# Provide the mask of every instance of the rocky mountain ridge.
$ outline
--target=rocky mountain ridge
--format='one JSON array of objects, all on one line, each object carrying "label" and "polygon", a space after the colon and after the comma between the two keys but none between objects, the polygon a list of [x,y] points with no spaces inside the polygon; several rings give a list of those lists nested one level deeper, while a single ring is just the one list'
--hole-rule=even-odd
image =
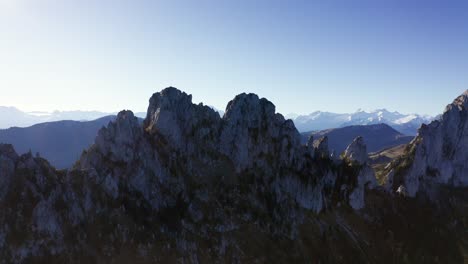
[{"label": "rocky mountain ridge", "polygon": [[[229,102],[223,118],[208,106],[193,104],[190,96],[170,86],[151,97],[146,118],[142,125],[130,110],[120,112],[115,121],[99,131],[95,144],[86,151],[72,169],[67,171],[57,171],[45,160],[30,153],[18,156],[10,145],[0,145],[0,210],[7,213],[0,215],[0,257],[11,263],[37,262],[60,263],[87,262],[124,263],[129,261],[202,263],[211,262],[310,262],[313,258],[325,262],[341,262],[345,259],[360,262],[382,262],[384,256],[396,253],[385,238],[374,245],[369,244],[368,225],[375,229],[375,234],[384,237],[389,227],[397,234],[405,234],[407,228],[394,229],[391,215],[378,209],[380,203],[393,203],[392,197],[376,188],[374,173],[368,164],[366,147],[361,137],[356,138],[340,158],[329,153],[327,138],[309,139],[308,145],[301,145],[299,133],[291,122],[276,112],[272,102],[253,94],[240,94]],[[433,233],[434,237],[443,242],[448,235],[456,244],[461,239],[453,235],[460,227],[459,223],[447,229],[445,221],[432,224],[445,232]],[[420,252],[451,262],[460,260],[460,254],[453,245],[451,254],[444,255],[445,247],[435,250],[424,248]],[[396,255],[402,259],[416,246],[397,236],[408,247]],[[408,207],[400,207],[396,204],[387,208],[404,211]]]},{"label": "rocky mountain ridge", "polygon": [[[84,153],[73,169],[64,175],[50,167],[45,160],[27,155],[19,157],[7,145],[1,159],[8,163],[2,167],[2,178],[8,179],[2,184],[3,195],[10,199],[16,192],[10,189],[19,179],[23,166],[29,178],[23,180],[33,185],[26,184],[20,188],[31,193],[31,197],[16,197],[18,206],[27,203],[38,204],[32,209],[32,222],[38,222],[38,227],[32,227],[30,236],[41,236],[53,246],[43,248],[34,241],[32,246],[27,240],[19,241],[18,248],[12,246],[9,225],[2,233],[9,245],[1,254],[21,259],[43,254],[58,254],[66,250],[62,240],[67,229],[73,229],[78,225],[91,222],[103,212],[107,214],[125,215],[112,205],[124,200],[123,205],[160,219],[161,227],[178,230],[184,221],[218,221],[220,230],[235,228],[227,219],[234,217],[245,218],[235,221],[262,222],[265,216],[273,219],[266,221],[273,233],[284,234],[293,237],[297,236],[297,228],[305,209],[317,213],[333,205],[332,196],[357,208],[363,207],[365,180],[358,179],[361,167],[356,167],[356,173],[346,173],[345,169],[352,170],[354,163],[336,167],[327,161],[328,157],[322,156],[319,163],[300,142],[300,136],[291,121],[276,113],[272,103],[253,94],[241,94],[229,103],[223,118],[207,106],[192,104],[190,96],[174,88],[167,88],[151,97],[146,118],[142,125],[130,110],[119,112],[116,120],[100,131],[93,146]],[[210,216],[201,209],[208,206],[218,211],[226,205],[236,211],[243,208],[239,216],[220,212]],[[232,202],[222,202],[223,196]],[[4,167],[10,169],[3,176]],[[57,211],[58,203],[63,208]],[[176,215],[166,219],[170,214]]]},{"label": "rocky mountain ridge", "polygon": [[446,108],[440,119],[434,121],[427,125],[423,125],[420,129],[417,137],[407,146],[404,156],[391,164],[387,167],[387,188],[391,190],[404,190],[405,195],[414,196],[420,191],[429,192],[431,186],[441,184],[455,186],[468,186],[468,153],[467,149],[468,143],[468,89],[451,103]]}]

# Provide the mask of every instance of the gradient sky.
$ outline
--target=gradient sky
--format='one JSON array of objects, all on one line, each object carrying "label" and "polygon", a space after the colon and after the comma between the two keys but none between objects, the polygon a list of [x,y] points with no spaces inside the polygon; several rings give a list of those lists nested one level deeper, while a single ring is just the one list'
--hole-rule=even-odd
[{"label": "gradient sky", "polygon": [[0,105],[15,106],[24,110],[86,110],[117,111],[123,109],[145,111],[151,94],[171,85],[192,94],[195,102],[203,102],[221,109],[239,92],[253,92],[272,101],[282,113],[307,113],[317,110],[340,112],[352,112],[359,108],[367,110],[386,108],[406,113],[437,114],[455,97],[468,88],[468,1],[379,1],[339,1],[249,0],[223,1],[193,0],[189,1],[87,0],[0,0]]}]

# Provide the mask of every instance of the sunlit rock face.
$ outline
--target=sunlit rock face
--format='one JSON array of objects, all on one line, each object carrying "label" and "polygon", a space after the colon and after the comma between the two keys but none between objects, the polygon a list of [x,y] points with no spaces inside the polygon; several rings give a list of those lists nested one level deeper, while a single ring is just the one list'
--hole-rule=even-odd
[{"label": "sunlit rock face", "polygon": [[95,147],[101,153],[106,155],[113,162],[120,162],[129,163],[135,160],[137,157],[135,156],[136,152],[137,143],[143,141],[143,131],[136,118],[131,111],[121,111],[118,115],[115,122],[111,122],[106,128],[100,130],[95,141]]},{"label": "sunlit rock face", "polygon": [[[355,173],[354,186],[350,189],[349,198],[349,204],[355,209],[360,209],[364,208],[365,204],[365,192],[366,188],[372,189],[377,185],[375,177],[374,170],[369,166],[368,161],[367,148],[362,137],[356,137],[353,141],[346,149],[343,155],[343,159],[345,163],[352,168]],[[350,186],[345,186],[348,188]]]},{"label": "sunlit rock face", "polygon": [[15,152],[12,146],[0,144],[0,209],[2,213],[0,217],[0,255],[5,263],[24,262],[29,256],[43,252],[43,248],[58,255],[64,251],[64,233],[61,225],[65,220],[62,214],[58,212],[57,201],[63,201],[65,193],[59,173],[49,165],[47,161],[39,157],[35,157],[30,153],[19,156]]},{"label": "sunlit rock face", "polygon": [[300,135],[294,126],[291,120],[285,120],[283,116],[275,112],[275,106],[269,101],[254,94],[240,94],[228,103],[222,122],[222,128],[220,138],[220,152],[230,159],[240,177],[244,174],[253,174],[266,183],[262,188],[267,193],[274,194],[278,202],[285,201],[291,198],[304,208],[311,209],[317,212],[321,210],[323,206],[321,183],[321,175],[313,175],[310,162],[311,157],[306,158],[308,149],[300,144]]},{"label": "sunlit rock face", "polygon": [[[122,111],[118,115],[115,121],[99,131],[94,145],[86,152],[82,156],[76,168],[94,173],[104,184],[104,189],[112,193],[111,197],[117,198],[121,192],[132,191],[137,191],[150,203],[153,208],[158,208],[167,203],[171,203],[173,200],[169,195],[163,196],[157,191],[160,185],[167,182],[168,186],[172,186],[168,181],[169,176],[166,168],[162,166],[158,151],[153,146],[147,134],[131,111]],[[173,186],[177,190],[181,188],[180,186]]]},{"label": "sunlit rock face", "polygon": [[353,141],[346,149],[344,153],[344,158],[351,162],[355,162],[359,164],[364,164],[367,162],[368,158],[367,152],[367,148],[362,137],[358,137],[353,140]]},{"label": "sunlit rock face", "polygon": [[[336,177],[343,177],[341,172],[333,170],[331,166],[342,166],[329,164],[330,155],[326,136],[303,147],[300,142],[300,135],[290,120],[285,120],[283,116],[275,112],[275,106],[269,101],[254,94],[240,94],[230,101],[222,118],[210,107],[193,104],[191,96],[170,86],[150,98],[147,116],[141,126],[130,111],[122,111],[114,122],[100,131],[95,144],[81,158],[76,167],[94,173],[104,184],[104,191],[116,199],[128,190],[141,194],[154,210],[173,206],[178,202],[190,204],[192,199],[206,200],[206,195],[213,197],[209,190],[201,190],[212,188],[213,181],[221,181],[232,189],[241,187],[247,191],[246,196],[252,204],[258,204],[261,209],[264,205],[249,195],[256,193],[261,195],[274,197],[274,202],[280,204],[292,200],[304,209],[320,212],[329,202],[330,197],[324,194],[324,189],[336,189]],[[356,178],[357,186],[348,186],[350,204],[357,200],[361,203],[352,207],[359,209],[363,207],[364,187],[369,181],[370,174],[362,159],[367,151],[361,137],[350,145],[346,158],[359,164],[354,172],[363,174]]]},{"label": "sunlit rock face", "polygon": [[425,191],[435,184],[440,184],[454,186],[468,186],[468,91],[468,90],[454,100],[452,104],[448,105],[440,119],[432,122],[428,125],[422,125],[417,136],[410,144],[406,151],[405,157],[391,164],[389,172],[387,176],[387,188],[391,191],[396,191],[401,186],[404,188],[408,196],[414,196],[421,190]]},{"label": "sunlit rock face", "polygon": [[313,144],[314,150],[316,157],[321,158],[327,158],[327,160],[330,156],[329,148],[328,143],[328,137],[326,136],[313,141]]},{"label": "sunlit rock face", "polygon": [[[81,158],[77,165],[80,169],[92,172],[105,183],[105,191],[115,198],[122,196],[122,191],[130,190],[141,194],[154,210],[174,206],[179,200],[190,205],[192,199],[206,200],[205,196],[212,197],[211,190],[213,182],[221,181],[226,185],[237,187],[242,186],[251,194],[272,195],[278,203],[293,200],[303,207],[318,212],[323,208],[322,175],[313,169],[312,158],[307,152],[307,147],[300,145],[300,135],[290,120],[285,120],[282,115],[275,113],[275,106],[270,102],[253,94],[243,94],[236,96],[228,105],[223,119],[209,107],[192,104],[191,96],[171,87],[151,96],[146,119],[141,126],[130,111],[122,111],[114,122],[100,131],[95,144]],[[252,204],[258,204],[261,209],[264,205],[252,200]],[[256,186],[256,181],[262,182],[260,189]]]}]

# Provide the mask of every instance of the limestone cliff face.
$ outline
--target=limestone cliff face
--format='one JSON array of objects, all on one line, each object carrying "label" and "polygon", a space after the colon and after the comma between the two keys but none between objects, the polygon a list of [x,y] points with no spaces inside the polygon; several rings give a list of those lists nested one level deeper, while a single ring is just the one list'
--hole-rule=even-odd
[{"label": "limestone cliff face", "polygon": [[0,254],[2,261],[10,263],[15,262],[24,262],[29,255],[38,254],[45,248],[50,252],[54,252],[58,254],[64,250],[64,233],[61,226],[65,220],[58,212],[59,207],[57,203],[60,199],[63,205],[64,186],[59,183],[62,175],[54,169],[42,158],[34,157],[29,153],[20,156],[16,154],[11,145],[0,145],[0,209],[2,213],[0,217]]},{"label": "limestone cliff face", "polygon": [[[154,208],[175,203],[167,197],[181,197],[188,203],[190,193],[200,191],[193,187],[193,182],[209,185],[212,177],[219,177],[227,183],[236,185],[252,177],[263,182],[261,189],[265,194],[273,194],[278,200],[286,200],[291,198],[308,209],[313,209],[318,212],[323,207],[321,181],[322,175],[315,173],[306,147],[300,144],[300,136],[290,119],[286,121],[281,114],[275,113],[275,107],[272,103],[253,94],[242,94],[235,97],[228,105],[223,119],[209,107],[193,104],[190,96],[174,88],[170,87],[151,97],[147,115],[142,128],[131,112],[124,111],[119,114],[115,122],[100,131],[95,144],[79,161],[79,168],[93,171],[126,186],[134,188],[150,201]],[[170,190],[171,194],[161,194],[163,189]]]},{"label": "limestone cliff face", "polygon": [[221,121],[218,113],[208,106],[192,104],[192,96],[172,87],[169,87],[160,92],[153,95],[150,100],[146,118],[144,122],[144,130],[154,137],[162,137],[174,148],[186,152],[193,152],[196,144],[203,145],[207,148],[216,148],[218,141]]},{"label": "limestone cliff face", "polygon": [[351,144],[347,147],[344,153],[344,158],[350,162],[355,162],[359,164],[364,164],[367,162],[368,158],[367,152],[367,148],[362,137],[358,136],[360,137],[355,138]]},{"label": "limestone cliff face", "polygon": [[[96,247],[109,247],[107,254],[115,255],[128,243],[140,247],[129,255],[162,249],[161,240],[175,242],[175,250],[189,254],[197,251],[198,246],[193,237],[215,242],[218,256],[229,245],[234,255],[240,255],[236,239],[224,240],[229,232],[240,232],[241,226],[252,225],[259,231],[294,239],[298,237],[299,228],[307,212],[318,213],[340,204],[347,204],[356,209],[364,208],[365,189],[373,180],[364,156],[366,151],[362,139],[357,139],[349,146],[343,161],[338,163],[331,161],[326,138],[304,146],[300,144],[300,136],[292,122],[276,112],[272,102],[253,94],[239,94],[229,103],[223,118],[207,106],[193,104],[190,95],[171,87],[151,96],[147,116],[142,125],[131,111],[121,111],[115,120],[99,131],[94,145],[85,152],[72,170],[65,172],[55,170],[45,160],[27,155],[19,157],[10,146],[0,145],[0,207],[10,213],[0,217],[0,242],[11,246],[1,248],[0,254],[24,261],[34,257],[55,255],[68,256],[94,256]],[[13,221],[18,221],[29,228],[25,238]],[[16,220],[11,216],[17,212]]]},{"label": "limestone cliff face", "polygon": [[[290,262],[309,263],[317,260],[324,263],[342,263],[344,259],[352,263],[382,262],[400,259],[416,262],[433,255],[436,262],[457,263],[463,260],[459,248],[467,242],[463,232],[466,228],[466,191],[453,198],[446,211],[436,215],[429,206],[417,203],[416,199],[399,199],[377,190],[373,172],[368,163],[365,142],[359,137],[352,142],[340,158],[330,155],[327,138],[310,139],[305,147],[299,143],[299,135],[292,122],[276,112],[272,103],[253,94],[240,94],[230,102],[222,118],[209,107],[193,104],[190,95],[171,87],[151,96],[146,119],[142,125],[131,111],[121,111],[113,122],[100,130],[92,147],[85,152],[70,171],[57,171],[45,160],[31,154],[17,155],[10,145],[0,145],[0,263],[121,263],[137,262],[148,263],[239,263],[252,262],[285,263]],[[405,158],[389,166],[393,177],[388,176],[390,188],[402,194],[412,194],[434,183],[466,187],[466,111],[467,97],[466,93],[449,106],[440,120],[422,128],[419,135],[412,143]],[[422,247],[419,236],[405,241],[409,233],[424,233],[428,230],[439,230],[430,234],[430,246]],[[388,238],[368,243],[377,237]]]},{"label": "limestone cliff face", "polygon": [[267,159],[274,160],[269,166],[281,166],[291,168],[301,164],[292,164],[298,159],[297,155],[302,149],[300,142],[300,135],[291,120],[285,120],[281,114],[275,113],[275,106],[270,102],[264,98],[260,99],[254,94],[241,94],[228,103],[225,114],[223,118],[223,124],[220,142],[221,142],[221,151],[226,155],[231,158],[239,171],[251,168],[257,163],[268,163]]},{"label": "limestone cliff face", "polygon": [[405,156],[401,159],[389,165],[387,179],[387,188],[392,191],[405,190],[404,193],[410,196],[415,196],[417,192],[424,191],[435,184],[440,184],[454,186],[468,186],[468,181],[468,90],[454,100],[452,104],[448,105],[440,119],[432,122],[428,125],[424,125],[420,128],[417,136],[410,144],[407,148]]},{"label": "limestone cliff face", "polygon": [[355,186],[351,191],[349,195],[349,204],[355,209],[362,209],[365,205],[365,192],[366,188],[372,189],[377,186],[374,170],[369,166],[368,161],[367,149],[362,137],[356,137],[353,141],[346,149],[344,153],[344,161],[347,162],[351,166],[357,167],[357,176],[355,180]]}]

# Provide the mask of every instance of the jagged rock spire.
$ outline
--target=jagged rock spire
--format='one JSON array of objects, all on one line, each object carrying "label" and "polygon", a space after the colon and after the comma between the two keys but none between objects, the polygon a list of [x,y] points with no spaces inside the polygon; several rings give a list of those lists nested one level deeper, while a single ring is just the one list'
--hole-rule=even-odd
[{"label": "jagged rock spire", "polygon": [[353,141],[346,149],[344,153],[344,159],[345,159],[351,162],[356,162],[359,164],[364,164],[367,162],[368,158],[367,148],[362,137],[358,135]]},{"label": "jagged rock spire", "polygon": [[194,147],[186,145],[191,137],[196,141],[207,141],[204,143],[213,143],[217,139],[219,130],[220,120],[220,116],[211,108],[202,104],[196,105],[192,103],[192,96],[173,87],[168,87],[160,92],[153,94],[149,101],[149,105],[146,118],[144,121],[144,127],[147,132],[154,135],[162,135],[174,147],[179,149],[186,150]]},{"label": "jagged rock spire", "polygon": [[142,129],[138,120],[130,110],[124,110],[119,112],[115,121],[110,123],[107,127],[103,128],[99,131],[95,141],[100,153],[106,154],[108,158],[115,162],[130,162],[135,158],[134,153],[135,143],[136,139],[142,137]]},{"label": "jagged rock spire", "polygon": [[315,151],[315,156],[321,158],[329,158],[330,156],[329,148],[328,143],[328,136],[324,136],[314,141],[313,144]]},{"label": "jagged rock spire", "polygon": [[291,166],[297,150],[301,146],[300,141],[300,135],[291,120],[285,120],[281,114],[275,113],[275,108],[274,104],[264,98],[260,98],[254,94],[246,94],[244,93],[236,96],[233,100],[228,103],[223,119],[223,124],[220,142],[221,151],[232,158],[235,163],[238,170],[242,170],[247,168],[251,168],[255,162],[265,154],[272,155],[275,159],[275,165],[279,165],[288,167]]},{"label": "jagged rock spire", "polygon": [[425,191],[426,188],[436,184],[447,184],[455,186],[468,186],[468,152],[466,151],[468,146],[468,90],[467,90],[446,107],[444,112],[440,119],[432,122],[428,125],[422,125],[417,136],[410,144],[407,148],[404,158],[393,163],[388,167],[386,185],[388,189],[394,192],[401,186],[405,187],[408,196],[414,197],[418,191]]}]

